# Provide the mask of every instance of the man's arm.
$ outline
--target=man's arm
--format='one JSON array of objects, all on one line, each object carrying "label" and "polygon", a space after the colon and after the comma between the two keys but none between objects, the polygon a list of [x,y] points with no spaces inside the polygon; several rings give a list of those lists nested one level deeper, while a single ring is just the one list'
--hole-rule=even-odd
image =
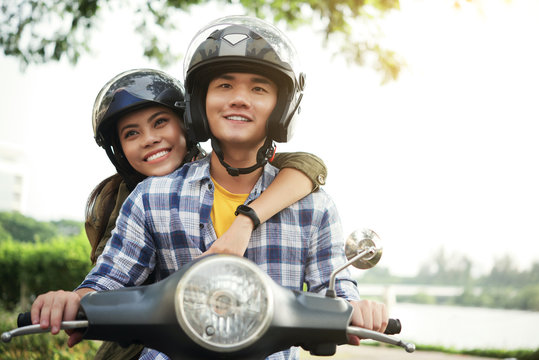
[{"label": "man's arm", "polygon": [[140,285],[153,270],[153,262],[155,258],[155,251],[150,233],[146,228],[146,214],[142,198],[144,193],[137,188],[128,197],[121,208],[116,225],[111,237],[97,263],[79,287],[91,288],[97,291],[117,289],[122,287]]}]

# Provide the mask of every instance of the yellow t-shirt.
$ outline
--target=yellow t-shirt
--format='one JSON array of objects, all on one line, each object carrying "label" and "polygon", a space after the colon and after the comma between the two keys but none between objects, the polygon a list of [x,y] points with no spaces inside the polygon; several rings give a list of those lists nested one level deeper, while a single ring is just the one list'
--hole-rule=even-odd
[{"label": "yellow t-shirt", "polygon": [[212,206],[211,217],[217,237],[219,238],[230,227],[236,216],[234,215],[236,208],[240,205],[244,204],[249,194],[235,194],[228,191],[220,185],[212,178],[215,187],[213,207]]}]

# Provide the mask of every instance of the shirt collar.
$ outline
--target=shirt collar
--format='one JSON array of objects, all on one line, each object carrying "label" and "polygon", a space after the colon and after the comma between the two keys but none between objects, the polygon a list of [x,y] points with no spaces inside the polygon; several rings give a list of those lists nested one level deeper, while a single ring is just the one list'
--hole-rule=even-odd
[{"label": "shirt collar", "polygon": [[[210,170],[210,154],[202,159],[189,163],[183,166],[190,166],[189,170],[190,176],[186,177],[186,181],[193,182],[206,182],[211,181]],[[251,201],[259,197],[262,192],[269,186],[277,174],[279,170],[269,163],[265,165],[262,174],[251,191],[247,201]]]}]

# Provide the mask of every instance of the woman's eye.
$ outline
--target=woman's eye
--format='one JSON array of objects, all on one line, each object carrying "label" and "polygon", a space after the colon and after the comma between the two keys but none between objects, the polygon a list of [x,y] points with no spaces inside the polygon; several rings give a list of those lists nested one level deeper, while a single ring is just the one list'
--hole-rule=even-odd
[{"label": "woman's eye", "polygon": [[155,121],[154,126],[155,127],[157,127],[161,125],[166,124],[169,120],[166,118],[159,118]]},{"label": "woman's eye", "polygon": [[139,134],[135,131],[133,130],[131,130],[124,133],[124,139],[126,139],[130,137]]}]

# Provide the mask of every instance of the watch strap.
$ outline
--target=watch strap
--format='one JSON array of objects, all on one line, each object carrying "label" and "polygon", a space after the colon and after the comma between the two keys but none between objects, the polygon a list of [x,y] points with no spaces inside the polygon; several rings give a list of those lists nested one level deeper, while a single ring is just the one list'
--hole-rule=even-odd
[{"label": "watch strap", "polygon": [[256,213],[252,208],[246,205],[239,205],[236,210],[234,214],[236,216],[240,214],[242,214],[248,217],[252,220],[254,226],[253,229],[254,231],[260,225],[260,221],[257,214]]}]

